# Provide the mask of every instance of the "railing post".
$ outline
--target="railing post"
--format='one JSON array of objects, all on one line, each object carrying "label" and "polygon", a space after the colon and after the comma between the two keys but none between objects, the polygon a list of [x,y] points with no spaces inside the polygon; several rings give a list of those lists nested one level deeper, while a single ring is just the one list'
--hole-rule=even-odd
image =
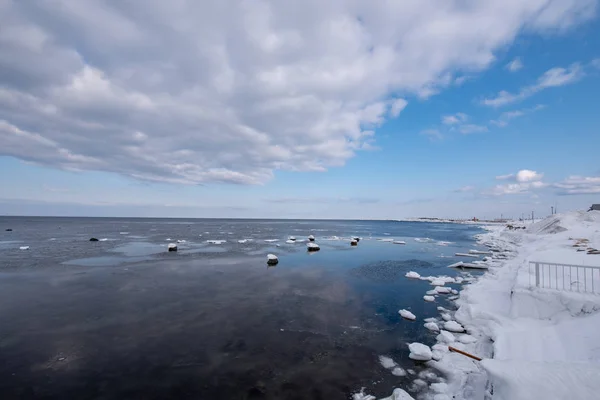
[{"label": "railing post", "polygon": [[536,262],[535,265],[535,269],[536,283],[536,287],[539,287],[540,285],[540,276],[539,263]]}]

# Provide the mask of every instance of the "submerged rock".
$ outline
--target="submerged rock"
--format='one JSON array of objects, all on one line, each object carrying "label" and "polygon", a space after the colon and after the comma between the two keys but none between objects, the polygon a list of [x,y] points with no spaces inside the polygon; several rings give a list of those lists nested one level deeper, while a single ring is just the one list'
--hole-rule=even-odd
[{"label": "submerged rock", "polygon": [[310,252],[318,251],[320,250],[320,246],[317,244],[313,242],[309,242],[308,244],[307,242],[307,250]]},{"label": "submerged rock", "polygon": [[168,251],[170,252],[174,252],[178,250],[177,244],[173,243],[169,243],[168,246]]},{"label": "submerged rock", "polygon": [[278,264],[278,258],[276,255],[272,254],[268,254],[267,257],[267,264],[270,265],[274,265]]},{"label": "submerged rock", "polygon": [[13,230],[11,228],[7,228],[5,231],[9,232]]},{"label": "submerged rock", "polygon": [[93,237],[88,240],[91,242],[96,242],[100,240],[94,237]]}]

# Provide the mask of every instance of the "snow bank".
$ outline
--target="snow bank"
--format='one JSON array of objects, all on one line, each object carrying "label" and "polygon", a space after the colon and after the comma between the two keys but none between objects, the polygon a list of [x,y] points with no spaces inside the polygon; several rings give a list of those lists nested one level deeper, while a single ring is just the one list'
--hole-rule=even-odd
[{"label": "snow bank", "polygon": [[399,310],[399,314],[404,318],[410,320],[416,320],[416,316],[411,312],[407,310],[404,309],[400,309],[402,310]]},{"label": "snow bank", "polygon": [[410,351],[409,358],[420,361],[428,361],[432,359],[432,354],[431,350],[428,346],[417,342],[409,343],[408,347]]}]

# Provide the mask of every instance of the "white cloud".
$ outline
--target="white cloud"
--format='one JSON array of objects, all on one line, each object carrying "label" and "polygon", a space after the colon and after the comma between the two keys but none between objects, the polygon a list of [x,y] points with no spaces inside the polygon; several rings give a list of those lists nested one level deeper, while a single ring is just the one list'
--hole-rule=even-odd
[{"label": "white cloud", "polygon": [[516,58],[509,63],[504,67],[511,72],[515,72],[523,68],[523,64],[520,58]]},{"label": "white cloud", "polygon": [[515,110],[502,113],[496,120],[489,121],[492,124],[500,127],[504,127],[508,125],[510,120],[517,118],[536,112],[545,108],[547,106],[539,104],[534,107],[526,109]]},{"label": "white cloud", "polygon": [[457,113],[455,114],[442,116],[442,123],[446,125],[452,125],[459,124],[465,122],[468,118],[467,114],[461,113]]},{"label": "white cloud", "polygon": [[496,176],[496,180],[507,180],[515,182],[512,183],[494,186],[491,190],[484,191],[483,194],[487,194],[497,196],[503,195],[525,193],[535,189],[539,189],[549,186],[542,181],[544,174],[534,171],[525,169],[517,172],[518,173]]},{"label": "white cloud", "polygon": [[480,133],[489,131],[488,130],[487,126],[472,124],[466,124],[462,125],[458,128],[461,133],[464,134]]},{"label": "white cloud", "polygon": [[506,91],[500,91],[496,97],[483,99],[482,103],[487,106],[498,107],[522,100],[531,96],[538,92],[548,88],[562,86],[576,82],[584,76],[584,71],[579,63],[575,63],[567,68],[556,67],[545,72],[538,80],[535,84],[524,87],[516,94],[512,94]]},{"label": "white cloud", "polygon": [[429,138],[432,141],[438,141],[443,139],[443,135],[442,134],[439,130],[435,129],[428,129],[420,132],[420,134],[425,136]]},{"label": "white cloud", "polygon": [[[60,168],[109,171],[140,179],[190,184],[215,181],[258,185],[272,178],[274,169],[318,171],[342,165],[358,151],[373,148],[374,128],[403,110],[400,98],[390,105],[391,96],[431,96],[453,83],[455,75],[472,74],[489,67],[497,50],[505,48],[521,32],[535,33],[565,29],[593,17],[595,0],[534,0],[530,2],[499,0],[473,3],[467,9],[459,2],[422,1],[418,2],[317,1],[231,0],[201,2],[181,0],[173,4],[158,0],[114,2],[95,0],[57,0],[53,2],[1,2],[0,9],[0,74],[4,80],[0,92],[0,154]],[[561,73],[547,74],[538,85],[561,85]]]},{"label": "white cloud", "polygon": [[600,58],[596,58],[591,61],[591,65],[596,68],[600,69]]},{"label": "white cloud", "polygon": [[390,115],[393,117],[397,117],[404,109],[407,106],[408,102],[404,99],[399,98],[393,101],[391,105],[390,111]]},{"label": "white cloud", "polygon": [[575,176],[571,176],[566,179],[560,182],[554,184],[553,186],[561,190],[558,193],[566,195],[589,194],[596,194],[600,193],[600,177],[589,177]]}]

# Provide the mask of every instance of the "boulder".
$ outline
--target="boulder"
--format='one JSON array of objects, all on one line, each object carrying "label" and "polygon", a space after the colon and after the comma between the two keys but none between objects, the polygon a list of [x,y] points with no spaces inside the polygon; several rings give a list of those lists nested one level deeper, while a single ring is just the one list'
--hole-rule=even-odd
[{"label": "boulder", "polygon": [[176,252],[178,249],[177,244],[173,243],[169,243],[168,246],[168,251],[171,252]]},{"label": "boulder", "polygon": [[91,242],[96,242],[100,240],[94,237],[93,237],[88,240]]}]

